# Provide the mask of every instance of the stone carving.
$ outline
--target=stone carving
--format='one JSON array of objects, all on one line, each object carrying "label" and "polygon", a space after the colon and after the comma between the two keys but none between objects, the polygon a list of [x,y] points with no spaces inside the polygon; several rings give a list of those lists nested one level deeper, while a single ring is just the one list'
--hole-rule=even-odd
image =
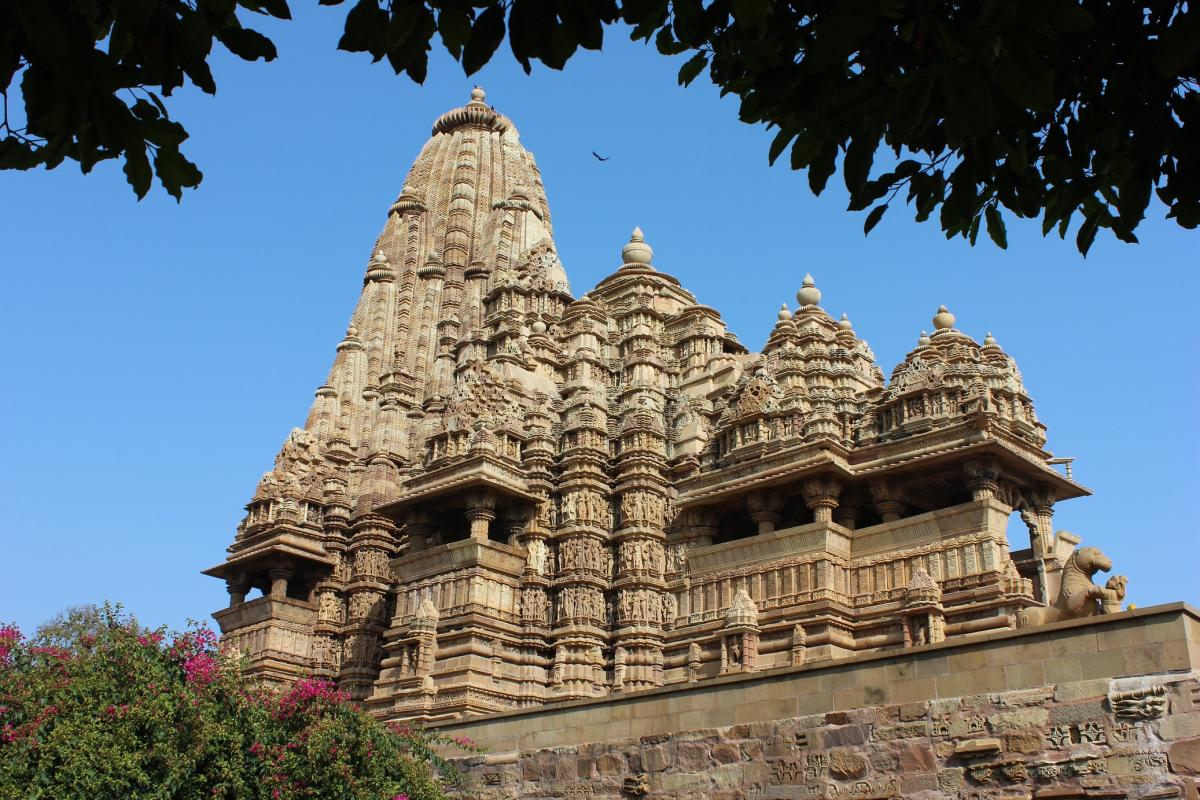
[{"label": "stone carving", "polygon": [[[976,342],[943,307],[888,380],[848,318],[827,314],[814,278],[805,275],[793,306],[774,313],[762,352],[749,353],[716,312],[657,267],[643,231],[633,231],[611,276],[576,298],[557,254],[542,177],[512,126],[476,89],[467,104],[442,115],[408,176],[367,262],[361,297],[304,427],[288,434],[272,469],[256,489],[224,562],[207,572],[228,582],[231,607],[217,613],[225,638],[245,649],[254,676],[281,685],[317,670],[387,719],[452,717],[685,683],[724,673],[798,667],[813,662],[1008,627],[1013,610],[1051,602],[1020,614],[1021,625],[1119,610],[1127,586],[1120,575],[1098,588],[1089,578],[1108,561],[1088,547],[1061,565],[1073,538],[1053,530],[1054,503],[1085,493],[1067,476],[1048,469],[1045,433],[1014,361],[990,335]],[[1013,561],[1001,510],[1016,508],[1029,523],[1030,551]],[[1156,699],[1120,701],[1129,720],[1155,713]],[[251,586],[268,589],[274,600],[247,609]],[[458,626],[442,651],[436,645],[442,618]],[[955,723],[927,720],[931,733]],[[818,784],[812,796],[835,796]]]},{"label": "stone carving", "polygon": [[1114,605],[1119,609],[1120,600],[1124,597],[1125,581],[1123,577],[1110,588],[1098,587],[1091,578],[1098,571],[1108,571],[1112,569],[1112,561],[1096,547],[1080,547],[1072,554],[1063,567],[1060,592],[1055,602],[1048,607],[1024,609],[1018,616],[1018,627],[1027,627],[1061,620],[1082,618],[1107,612]]},{"label": "stone carving", "polygon": [[1167,710],[1167,691],[1165,686],[1160,684],[1144,688],[1116,692],[1110,696],[1109,701],[1114,713],[1119,717],[1140,720],[1151,719],[1162,715]]},{"label": "stone carving", "polygon": [[625,779],[622,785],[622,791],[626,794],[633,797],[643,797],[650,793],[651,789],[650,779],[648,775],[644,773],[639,773]]}]

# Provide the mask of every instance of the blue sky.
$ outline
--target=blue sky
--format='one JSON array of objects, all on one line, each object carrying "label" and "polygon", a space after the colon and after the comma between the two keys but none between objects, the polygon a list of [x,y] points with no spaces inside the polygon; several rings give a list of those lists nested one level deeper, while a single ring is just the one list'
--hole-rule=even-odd
[{"label": "blue sky", "polygon": [[[716,306],[745,344],[760,348],[783,301],[792,303],[805,271],[814,274],[830,314],[847,313],[889,375],[943,302],[958,316],[958,327],[980,340],[989,329],[1020,365],[1055,454],[1076,457],[1075,474],[1096,496],[1062,503],[1054,522],[1104,549],[1130,578],[1129,602],[1197,601],[1200,560],[1193,557],[1200,483],[1196,313],[1198,235],[1166,222],[1154,206],[1135,247],[1101,236],[1085,261],[1069,242],[1042,238],[1037,224],[1009,222],[1009,251],[945,240],[935,225],[912,223],[910,210],[894,206],[870,237],[862,236],[862,214],[847,213],[839,177],[822,198],[812,198],[803,175],[766,165],[770,133],[737,122],[737,106],[701,78],[688,90],[675,85],[676,63],[610,30],[604,53],[578,55],[561,74],[539,67],[527,78],[503,48],[493,64],[471,79],[438,50],[424,87],[335,48],[345,10],[296,5],[297,21],[269,27],[282,55],[267,66],[217,57],[218,95],[181,91],[169,107],[193,134],[185,150],[205,170],[205,181],[179,205],[160,191],[137,203],[114,163],[83,177],[73,168],[1,176],[2,336],[8,369],[0,410],[7,423],[0,471],[4,560],[0,616],[30,628],[70,604],[120,600],[146,623],[180,625],[225,605],[224,586],[198,572],[222,559],[247,500],[290,428],[301,424],[354,306],[374,238],[437,114],[464,102],[474,82],[514,121],[540,164],[550,200],[558,245],[577,296],[615,269],[631,228],[639,224],[656,251],[655,266],[676,276],[705,303]],[[1017,523],[1013,546],[1026,546]]]}]

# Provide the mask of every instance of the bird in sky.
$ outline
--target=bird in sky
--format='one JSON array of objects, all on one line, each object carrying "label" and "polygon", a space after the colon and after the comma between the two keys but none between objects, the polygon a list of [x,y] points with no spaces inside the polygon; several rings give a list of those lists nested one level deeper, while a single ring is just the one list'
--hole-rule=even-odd
[{"label": "bird in sky", "polygon": [[599,154],[595,151],[592,151],[592,154],[598,161],[603,162],[610,160],[609,157],[604,157]]}]

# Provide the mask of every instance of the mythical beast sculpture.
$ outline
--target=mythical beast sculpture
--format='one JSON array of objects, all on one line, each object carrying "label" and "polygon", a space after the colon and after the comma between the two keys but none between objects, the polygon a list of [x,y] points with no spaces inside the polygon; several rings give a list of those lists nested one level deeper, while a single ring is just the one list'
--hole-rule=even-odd
[{"label": "mythical beast sculpture", "polygon": [[1017,615],[1017,628],[1023,628],[1070,619],[1075,619],[1119,611],[1121,602],[1124,598],[1127,578],[1121,575],[1112,576],[1104,588],[1093,583],[1093,575],[1100,570],[1106,572],[1112,569],[1112,561],[1097,547],[1079,547],[1069,558],[1063,568],[1060,592],[1054,603],[1045,607],[1027,608]]}]

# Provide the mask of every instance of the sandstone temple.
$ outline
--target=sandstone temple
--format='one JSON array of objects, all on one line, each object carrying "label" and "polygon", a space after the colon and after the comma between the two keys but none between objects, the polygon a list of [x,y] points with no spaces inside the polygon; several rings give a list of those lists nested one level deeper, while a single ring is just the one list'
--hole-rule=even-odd
[{"label": "sandstone temple", "polygon": [[[251,499],[224,561],[206,572],[227,582],[230,605],[215,614],[227,642],[247,654],[252,672],[271,682],[326,675],[381,718],[465,727],[480,714],[500,724],[548,709],[608,709],[706,687],[739,687],[735,707],[770,675],[801,681],[902,658],[1047,638],[1043,632],[1143,618],[1122,610],[1125,578],[1094,584],[1092,574],[1113,568],[1105,555],[1052,524],[1056,503],[1089,494],[1053,456],[1015,361],[990,334],[977,342],[943,305],[888,379],[847,317],[828,314],[814,279],[804,275],[794,304],[781,307],[762,352],[748,352],[712,309],[659,267],[641,229],[615,250],[611,275],[575,297],[556,249],[542,176],[511,122],[474,90],[469,103],[440,116],[404,182],[366,264],[361,297],[304,427],[293,430]],[[793,754],[782,779],[772,766],[755,785],[761,797],[891,797],[909,793],[868,765],[840,790],[828,762]],[[683,796],[690,788],[665,789],[642,745],[605,781],[551,771],[555,796]],[[934,763],[932,775],[958,768],[962,786],[990,791],[1011,784],[1002,759],[986,781],[971,777],[971,764],[1011,749],[1001,736],[956,767]],[[935,684],[908,700],[910,719],[950,737],[962,705],[938,723]],[[521,766],[484,775],[489,786],[546,778]],[[841,705],[881,706],[891,690],[864,688]],[[1154,706],[1167,690],[1136,684],[1126,703]],[[671,720],[667,733],[720,725],[710,716]],[[959,695],[983,694],[995,694],[1015,685],[976,686],[966,679]],[[805,707],[785,704],[779,714],[759,713],[757,721],[801,715]],[[1011,543],[1006,533],[1015,514],[1029,537]],[[709,747],[710,768],[753,760],[721,757]],[[809,780],[820,792],[770,793]],[[804,690],[835,698],[837,681]],[[993,733],[986,711],[978,727],[966,734]],[[929,751],[953,759],[960,742]],[[514,744],[514,752],[569,741]],[[1054,684],[1042,674],[1021,692]],[[1089,745],[1070,728],[1067,745]]]}]

